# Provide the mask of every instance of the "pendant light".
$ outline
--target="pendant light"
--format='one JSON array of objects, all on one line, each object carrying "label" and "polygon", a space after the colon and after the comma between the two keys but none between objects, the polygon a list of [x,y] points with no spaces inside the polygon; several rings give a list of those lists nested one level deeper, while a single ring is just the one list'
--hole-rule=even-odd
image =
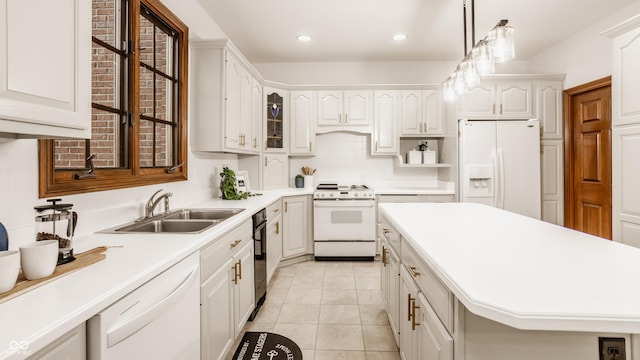
[{"label": "pendant light", "polygon": [[473,45],[471,51],[467,52],[467,23],[466,0],[463,0],[463,19],[464,49],[465,55],[452,74],[447,78],[443,84],[443,96],[446,101],[452,101],[473,87],[479,84],[480,80],[480,76],[493,73],[495,68],[495,63],[502,63],[512,60],[515,56],[513,28],[507,25],[509,20],[504,19],[499,21],[489,33],[482,39],[476,43],[475,40],[475,17],[474,0],[471,0],[471,41]]}]

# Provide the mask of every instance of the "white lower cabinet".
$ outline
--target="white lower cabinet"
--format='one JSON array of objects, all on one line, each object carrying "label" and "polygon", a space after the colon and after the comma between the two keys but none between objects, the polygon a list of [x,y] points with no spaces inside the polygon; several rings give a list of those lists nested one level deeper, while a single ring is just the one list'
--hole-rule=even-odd
[{"label": "white lower cabinet", "polygon": [[267,261],[266,265],[267,273],[267,282],[269,283],[278,266],[279,263],[282,258],[283,237],[282,224],[282,211],[281,200],[279,200],[267,207]]},{"label": "white lower cabinet", "polygon": [[387,241],[383,239],[382,252],[381,281],[381,292],[390,325],[396,344],[399,344],[399,336],[400,332],[398,326],[400,321],[399,317],[400,307],[400,258]]},{"label": "white lower cabinet", "polygon": [[286,258],[313,253],[313,245],[311,231],[312,217],[311,215],[312,211],[311,207],[312,203],[310,195],[301,195],[297,196],[292,196],[283,198],[283,238],[282,257]]},{"label": "white lower cabinet", "polygon": [[252,225],[251,220],[247,220],[235,229],[201,251],[201,327],[201,355],[203,359],[224,359],[231,348],[235,339],[240,333],[255,306],[254,281],[254,248],[252,236]]},{"label": "white lower cabinet", "polygon": [[454,356],[453,339],[442,324],[426,298],[425,298],[421,292],[418,296],[417,303],[418,310],[416,316],[418,324],[416,329],[417,333],[416,339],[417,339],[416,359],[426,359],[453,360]]},{"label": "white lower cabinet", "polygon": [[400,273],[400,345],[399,343],[401,359],[406,360],[410,360],[419,359],[417,351],[419,339],[416,331],[418,326],[417,316],[419,316],[419,305],[417,301],[419,290],[411,276],[403,266],[401,266]]},{"label": "white lower cabinet", "polygon": [[68,359],[79,360],[87,358],[86,349],[86,325],[83,321],[83,323],[60,337],[53,342],[37,352],[37,353],[29,357],[30,360],[66,360]]}]

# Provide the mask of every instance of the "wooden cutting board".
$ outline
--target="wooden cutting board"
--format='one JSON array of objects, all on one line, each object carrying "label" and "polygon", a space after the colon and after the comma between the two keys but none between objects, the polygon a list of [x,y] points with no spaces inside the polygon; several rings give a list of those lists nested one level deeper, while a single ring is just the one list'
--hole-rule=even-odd
[{"label": "wooden cutting board", "polygon": [[57,266],[53,274],[44,278],[33,280],[27,280],[20,271],[15,287],[11,290],[4,293],[0,293],[0,303],[7,301],[27,292],[35,289],[61,277],[107,258],[105,254],[107,247],[101,246],[79,254],[75,254],[76,259],[71,262]]}]

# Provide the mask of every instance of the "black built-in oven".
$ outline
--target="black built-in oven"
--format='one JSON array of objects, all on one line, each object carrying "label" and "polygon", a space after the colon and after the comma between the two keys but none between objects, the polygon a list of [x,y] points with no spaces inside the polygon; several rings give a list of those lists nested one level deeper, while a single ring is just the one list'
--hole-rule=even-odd
[{"label": "black built-in oven", "polygon": [[266,297],[267,279],[266,259],[267,247],[267,231],[266,227],[267,221],[266,215],[267,213],[264,208],[253,215],[253,229],[254,251],[254,277],[256,306],[249,319],[249,320],[253,321],[260,307],[264,302]]}]

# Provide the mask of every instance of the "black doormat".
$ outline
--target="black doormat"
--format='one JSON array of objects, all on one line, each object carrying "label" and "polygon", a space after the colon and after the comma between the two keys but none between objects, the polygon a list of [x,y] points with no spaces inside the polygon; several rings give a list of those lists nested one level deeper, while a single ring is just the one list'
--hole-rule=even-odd
[{"label": "black doormat", "polygon": [[236,350],[232,359],[235,360],[302,360],[302,354],[300,348],[290,339],[278,334],[263,332],[246,332]]}]

